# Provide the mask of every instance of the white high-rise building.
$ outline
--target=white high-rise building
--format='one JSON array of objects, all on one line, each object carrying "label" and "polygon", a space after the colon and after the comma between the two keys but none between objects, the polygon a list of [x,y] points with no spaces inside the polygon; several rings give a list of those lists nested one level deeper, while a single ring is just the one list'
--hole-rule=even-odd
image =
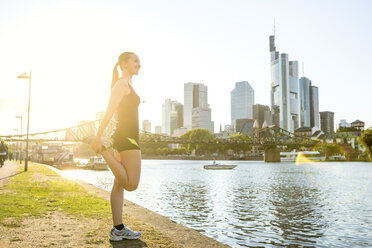
[{"label": "white high-rise building", "polygon": [[170,115],[171,117],[172,102],[171,104],[172,100],[170,99],[165,99],[165,101],[162,106],[162,133],[170,135],[170,126],[171,120]]},{"label": "white high-rise building", "polygon": [[165,101],[163,105],[162,106],[162,133],[167,134],[171,136],[173,134],[174,130],[183,126],[183,108],[182,104],[176,101],[172,101],[171,99],[165,99]]},{"label": "white high-rise building", "polygon": [[208,129],[213,135],[214,131],[214,123],[215,122],[211,121],[211,109],[209,108],[195,107],[197,108],[193,108],[192,117],[192,129]]},{"label": "white high-rise building", "polygon": [[[207,86],[200,83],[184,83],[184,103],[183,114],[184,126],[189,130],[196,128],[207,128],[210,130],[214,130],[209,126],[214,125],[211,119],[211,110],[208,103],[208,91]],[[192,121],[194,117],[194,122]],[[197,110],[193,109],[197,108]]]},{"label": "white high-rise building", "polygon": [[300,114],[300,127],[311,127],[310,106],[310,97],[311,83],[310,79],[306,78],[307,77],[303,77],[299,79],[299,84]]},{"label": "white high-rise building", "polygon": [[288,61],[288,55],[284,53],[280,54],[276,49],[275,44],[275,36],[270,36],[271,67],[271,100],[272,122],[273,124],[291,132],[298,128],[300,123],[299,116],[300,109],[299,102],[299,90],[298,67],[298,61]]},{"label": "white high-rise building", "polygon": [[253,117],[253,107],[255,100],[254,91],[250,84],[246,81],[241,81],[243,82],[239,82],[235,83],[235,87],[231,92],[231,124],[235,129],[236,127],[236,120],[239,119],[252,119]]},{"label": "white high-rise building", "polygon": [[320,123],[319,104],[319,91],[318,87],[314,86],[311,86],[310,97],[311,104],[310,104],[311,122],[311,127],[316,127],[320,128]]}]

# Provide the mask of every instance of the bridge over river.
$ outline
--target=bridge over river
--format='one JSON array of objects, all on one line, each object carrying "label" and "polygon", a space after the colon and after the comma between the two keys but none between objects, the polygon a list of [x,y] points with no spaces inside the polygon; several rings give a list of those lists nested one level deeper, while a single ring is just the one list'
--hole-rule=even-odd
[{"label": "bridge over river", "polygon": [[[297,148],[304,147],[311,147],[315,145],[316,141],[304,136],[299,136],[273,125],[265,128],[255,129],[253,135],[241,135],[239,138],[232,136],[224,138],[215,138],[212,140],[201,140],[189,139],[182,136],[180,137],[173,137],[161,134],[156,134],[140,131],[140,144],[152,143],[193,145],[202,144],[223,144],[255,146],[265,151],[264,156],[264,162],[280,162],[280,156],[279,147],[285,147],[289,146]],[[28,140],[32,144],[41,144],[47,142],[73,143],[80,142],[87,137],[95,134],[99,126],[99,120],[88,122],[81,125],[57,130],[35,133],[29,134]],[[21,135],[10,135],[0,136],[5,142],[13,142],[24,143],[27,139],[26,134]],[[103,136],[108,139],[111,135],[114,126],[110,124]]]}]

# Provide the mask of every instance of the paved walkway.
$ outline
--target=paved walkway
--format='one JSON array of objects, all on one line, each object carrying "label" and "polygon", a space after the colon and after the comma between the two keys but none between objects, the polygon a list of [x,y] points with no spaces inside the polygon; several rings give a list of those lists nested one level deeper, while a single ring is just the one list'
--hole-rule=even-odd
[{"label": "paved walkway", "polygon": [[0,168],[0,187],[1,187],[8,182],[10,178],[18,174],[19,174],[19,172],[17,173],[19,167],[23,167],[24,166],[23,164],[19,164],[19,162],[16,163],[13,161],[6,160],[2,168]]}]

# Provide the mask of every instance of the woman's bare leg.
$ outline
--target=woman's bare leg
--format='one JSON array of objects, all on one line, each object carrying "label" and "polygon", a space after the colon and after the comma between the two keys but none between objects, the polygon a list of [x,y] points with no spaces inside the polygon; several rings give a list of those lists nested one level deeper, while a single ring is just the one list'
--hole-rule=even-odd
[{"label": "woman's bare leg", "polygon": [[120,152],[120,159],[126,171],[128,178],[128,184],[125,185],[125,190],[130,191],[137,189],[140,180],[141,170],[141,150],[138,150],[134,149],[132,150],[127,150]]},{"label": "woman's bare leg", "polygon": [[124,189],[116,179],[114,181],[113,188],[112,188],[110,200],[112,213],[113,223],[114,226],[118,225],[123,224],[122,214],[123,204],[124,193]]},{"label": "woman's bare leg", "polygon": [[[114,226],[119,225],[123,223],[122,218],[122,213],[124,194],[124,189],[131,191],[135,190],[139,184],[141,168],[141,150],[127,150],[120,153],[120,158],[119,158],[119,154],[115,151],[116,158],[110,153],[106,151],[102,152],[102,155],[106,161],[113,172],[115,176],[114,184],[111,193],[111,206]],[[113,168],[117,168],[119,164],[123,170],[116,170],[120,172],[124,171],[127,179],[128,179],[124,186],[119,180],[113,170]],[[121,159],[119,163],[119,161],[117,158]]]},{"label": "woman's bare leg", "polygon": [[102,156],[110,168],[121,187],[126,188],[126,187],[129,183],[129,180],[128,175],[126,169],[121,162],[116,159],[109,151],[106,150],[101,152]]}]

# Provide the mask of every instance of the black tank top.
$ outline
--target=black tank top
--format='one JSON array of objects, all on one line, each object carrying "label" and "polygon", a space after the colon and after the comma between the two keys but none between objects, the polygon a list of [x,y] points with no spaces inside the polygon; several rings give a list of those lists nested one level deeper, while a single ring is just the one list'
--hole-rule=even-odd
[{"label": "black tank top", "polygon": [[113,136],[117,138],[130,137],[134,139],[138,142],[139,130],[138,111],[138,107],[140,103],[140,99],[130,84],[128,84],[131,89],[130,93],[128,95],[124,96],[118,107],[118,113],[117,118],[118,116],[117,124],[115,132]]}]

